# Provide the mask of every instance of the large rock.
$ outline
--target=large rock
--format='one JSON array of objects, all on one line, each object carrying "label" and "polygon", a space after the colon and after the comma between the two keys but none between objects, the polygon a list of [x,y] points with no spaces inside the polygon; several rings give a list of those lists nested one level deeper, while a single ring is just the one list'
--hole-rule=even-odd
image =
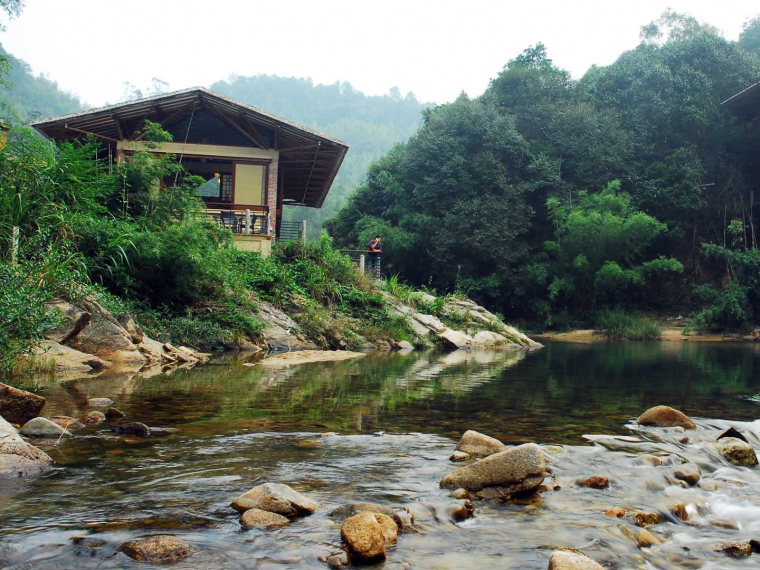
[{"label": "large rock", "polygon": [[469,465],[460,468],[445,476],[440,483],[440,487],[453,489],[462,488],[472,492],[488,491],[480,495],[486,497],[493,497],[498,496],[506,498],[513,495],[533,491],[543,482],[545,474],[545,466],[544,455],[540,447],[532,442],[496,453]]},{"label": "large rock", "polygon": [[195,553],[195,549],[176,537],[169,535],[154,535],[125,543],[120,546],[119,550],[128,556],[138,561],[156,564],[163,564],[181,561]]},{"label": "large rock", "polygon": [[132,342],[136,345],[138,345],[143,342],[144,334],[141,328],[132,317],[130,313],[123,313],[117,317],[117,321],[129,335]]},{"label": "large rock", "polygon": [[22,435],[29,437],[51,438],[68,437],[72,437],[71,432],[52,421],[43,417],[36,417],[24,424],[20,430]]},{"label": "large rock", "polygon": [[81,299],[72,304],[75,308],[90,315],[89,321],[75,335],[67,337],[61,343],[83,352],[95,355],[116,364],[127,365],[141,365],[145,363],[146,359],[134,344],[130,335],[119,323],[114,317],[93,300],[89,299]]},{"label": "large rock", "polygon": [[53,341],[48,340],[40,342],[33,350],[34,357],[38,359],[47,359],[52,360],[55,364],[56,373],[84,373],[100,371],[110,366],[111,363],[91,354],[86,353]]},{"label": "large rock", "polygon": [[475,334],[473,338],[473,346],[482,347],[489,347],[503,345],[509,342],[506,337],[498,333],[488,330],[484,330]]},{"label": "large rock", "polygon": [[640,425],[660,427],[681,427],[685,429],[695,429],[696,426],[692,420],[682,412],[671,407],[659,405],[651,408],[646,411],[639,417],[637,421]]},{"label": "large rock", "polygon": [[438,333],[438,337],[442,340],[444,345],[452,349],[468,349],[474,346],[473,338],[463,332],[448,328]]},{"label": "large rock", "polygon": [[369,562],[383,560],[386,555],[386,546],[395,545],[397,538],[397,524],[388,516],[382,514],[363,512],[345,520],[341,527],[341,536],[349,551],[353,562]]},{"label": "large rock", "polygon": [[81,309],[62,299],[56,298],[46,304],[46,308],[57,315],[59,322],[57,327],[46,330],[44,333],[45,338],[56,343],[65,344],[79,334],[90,321],[91,317],[90,313]]},{"label": "large rock", "polygon": [[257,301],[259,309],[256,316],[265,324],[260,334],[266,341],[270,349],[275,351],[286,350],[315,350],[319,347],[299,333],[299,327],[290,317],[270,304],[263,301]]},{"label": "large rock", "polygon": [[314,501],[304,496],[287,485],[274,483],[267,483],[258,486],[239,496],[231,503],[232,507],[240,512],[255,508],[289,517],[301,516],[313,513],[320,506]]},{"label": "large rock", "polygon": [[730,437],[719,440],[716,444],[719,452],[731,463],[738,466],[744,466],[751,467],[758,464],[758,460],[754,448],[748,443],[737,438]]},{"label": "large rock", "polygon": [[243,527],[249,529],[253,528],[270,530],[289,525],[291,520],[281,515],[274,513],[258,509],[250,509],[243,512],[240,518],[240,522]]},{"label": "large rock", "polygon": [[29,392],[15,388],[0,382],[0,415],[9,422],[21,425],[38,416],[45,404],[45,398]]},{"label": "large rock", "polygon": [[505,450],[506,446],[503,443],[496,439],[473,430],[467,430],[463,435],[456,447],[456,451],[462,452],[474,457],[486,457]]},{"label": "large rock", "polygon": [[604,567],[593,560],[579,553],[564,551],[554,551],[551,556],[548,568],[547,570],[604,570]]},{"label": "large rock", "polygon": [[11,478],[32,476],[46,472],[51,468],[52,460],[49,456],[40,450],[24,441],[13,426],[0,416],[0,478]]}]

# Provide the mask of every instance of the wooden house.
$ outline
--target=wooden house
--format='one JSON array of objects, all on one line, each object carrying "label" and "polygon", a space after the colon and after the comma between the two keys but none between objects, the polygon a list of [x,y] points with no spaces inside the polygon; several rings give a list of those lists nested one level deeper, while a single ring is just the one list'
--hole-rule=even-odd
[{"label": "wooden house", "polygon": [[[292,227],[282,220],[283,207],[292,205],[321,208],[348,149],[346,143],[262,110],[203,88],[192,88],[35,122],[32,126],[48,138],[58,141],[74,139],[90,135],[99,139],[115,161],[128,160],[130,154],[140,150],[174,155],[188,172],[206,181],[198,187],[198,195],[204,200],[209,215],[233,231],[237,247],[267,255],[271,250],[271,241],[287,234],[292,235]],[[159,123],[174,139],[155,148],[144,140],[146,120]]]}]

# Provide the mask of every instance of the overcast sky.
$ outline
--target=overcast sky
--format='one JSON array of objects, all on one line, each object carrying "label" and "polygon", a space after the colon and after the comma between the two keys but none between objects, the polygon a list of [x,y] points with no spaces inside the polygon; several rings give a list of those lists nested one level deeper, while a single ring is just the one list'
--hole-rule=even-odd
[{"label": "overcast sky", "polygon": [[579,78],[592,64],[609,65],[620,53],[638,45],[640,26],[656,19],[667,7],[688,13],[719,28],[728,39],[737,39],[745,20],[760,13],[758,0],[546,0],[540,1],[428,0],[212,0],[27,0],[21,17],[10,22],[0,39],[7,50],[92,106],[120,100],[124,93],[124,81],[145,89],[154,77],[167,82],[172,90],[209,84],[232,75],[270,74],[312,78],[317,84],[347,81],[365,94],[384,94],[395,85],[404,93],[411,91],[422,101],[441,103],[453,100],[462,91],[478,96],[508,60],[530,45],[543,41],[555,62]]}]

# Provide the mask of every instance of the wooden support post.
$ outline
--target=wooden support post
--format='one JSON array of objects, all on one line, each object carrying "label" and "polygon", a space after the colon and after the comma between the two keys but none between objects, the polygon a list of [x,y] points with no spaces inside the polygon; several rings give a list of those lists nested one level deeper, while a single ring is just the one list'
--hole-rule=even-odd
[{"label": "wooden support post", "polygon": [[306,243],[306,235],[307,221],[302,219],[299,234],[299,238],[302,242]]},{"label": "wooden support post", "polygon": [[16,226],[12,226],[11,249],[11,265],[15,267],[18,263],[18,257],[20,228]]},{"label": "wooden support post", "polygon": [[366,264],[366,258],[364,254],[359,255],[359,268],[362,274],[365,272]]},{"label": "wooden support post", "polygon": [[251,230],[251,211],[250,209],[246,209],[245,214],[245,234],[249,235],[252,233]]}]

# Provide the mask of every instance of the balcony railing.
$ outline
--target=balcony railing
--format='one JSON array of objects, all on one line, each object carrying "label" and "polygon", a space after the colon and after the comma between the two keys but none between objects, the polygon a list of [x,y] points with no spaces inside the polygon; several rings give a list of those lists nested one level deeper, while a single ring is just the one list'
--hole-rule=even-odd
[{"label": "balcony railing", "polygon": [[349,256],[351,260],[361,271],[370,275],[375,279],[379,279],[381,276],[381,254],[371,252],[368,250],[359,250],[341,249],[340,252]]},{"label": "balcony railing", "polygon": [[278,238],[280,241],[299,240],[305,241],[306,237],[306,220],[296,221],[292,221],[282,220],[280,223],[280,229]]},{"label": "balcony railing", "polygon": [[208,210],[207,215],[222,227],[231,230],[234,234],[249,235],[268,235],[270,226],[269,213],[256,212],[249,210]]}]

